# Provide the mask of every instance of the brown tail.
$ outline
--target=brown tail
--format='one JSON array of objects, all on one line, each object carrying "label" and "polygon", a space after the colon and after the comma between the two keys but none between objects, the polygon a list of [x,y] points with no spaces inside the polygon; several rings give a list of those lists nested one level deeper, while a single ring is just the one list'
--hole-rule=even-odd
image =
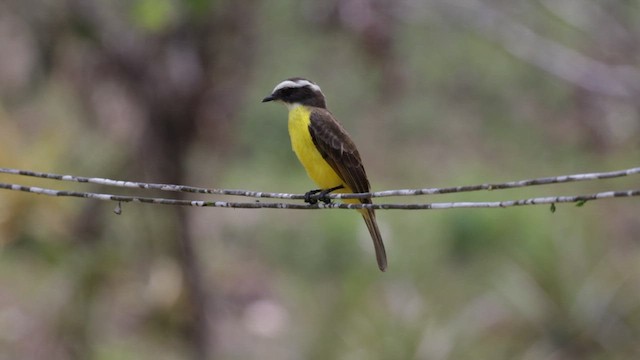
[{"label": "brown tail", "polygon": [[362,211],[361,212],[363,217],[372,238],[375,250],[378,266],[381,271],[385,271],[387,268],[387,260],[386,253],[382,238],[376,222],[375,214],[373,209],[367,209]]}]

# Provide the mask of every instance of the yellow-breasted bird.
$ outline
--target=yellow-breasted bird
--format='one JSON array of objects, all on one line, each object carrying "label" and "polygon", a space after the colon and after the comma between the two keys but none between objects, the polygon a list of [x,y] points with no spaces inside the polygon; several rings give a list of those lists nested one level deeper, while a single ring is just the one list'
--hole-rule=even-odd
[{"label": "yellow-breasted bird", "polygon": [[[319,200],[330,202],[326,195],[333,191],[345,193],[369,193],[370,185],[357,148],[347,132],[327,109],[324,95],[318,85],[308,80],[297,77],[282,81],[275,87],[270,95],[264,98],[261,102],[278,101],[286,105],[289,111],[288,126],[292,148],[311,179],[317,184],[320,189],[310,191],[305,194],[305,201],[312,203],[318,201],[310,195],[320,192]],[[361,209],[361,213],[372,237],[379,269],[383,271],[387,268],[386,254],[382,238],[376,222],[374,209]],[[345,199],[345,202],[371,204],[371,199]]]}]

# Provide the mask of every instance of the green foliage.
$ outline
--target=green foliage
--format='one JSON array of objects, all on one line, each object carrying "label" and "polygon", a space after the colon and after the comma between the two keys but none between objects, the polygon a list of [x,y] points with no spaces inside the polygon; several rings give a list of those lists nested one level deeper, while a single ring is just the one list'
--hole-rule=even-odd
[{"label": "green foliage", "polygon": [[160,32],[166,29],[174,21],[176,10],[176,6],[174,0],[135,0],[132,6],[131,13],[134,23],[143,29],[150,32]]}]

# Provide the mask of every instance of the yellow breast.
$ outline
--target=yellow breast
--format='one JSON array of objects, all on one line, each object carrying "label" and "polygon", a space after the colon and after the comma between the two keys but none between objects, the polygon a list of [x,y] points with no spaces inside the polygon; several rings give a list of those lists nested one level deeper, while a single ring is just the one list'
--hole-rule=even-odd
[{"label": "yellow breast", "polygon": [[309,177],[322,189],[326,189],[341,185],[345,185],[339,176],[333,169],[324,159],[314,144],[309,131],[310,117],[311,110],[304,106],[295,106],[289,110],[288,127],[293,151],[305,169]]}]

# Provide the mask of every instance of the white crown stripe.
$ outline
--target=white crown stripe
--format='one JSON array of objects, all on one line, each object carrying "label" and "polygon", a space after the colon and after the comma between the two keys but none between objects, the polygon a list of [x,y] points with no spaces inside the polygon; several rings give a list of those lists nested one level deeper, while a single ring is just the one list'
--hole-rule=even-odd
[{"label": "white crown stripe", "polygon": [[312,90],[319,92],[321,92],[321,90],[319,86],[307,80],[302,79],[294,81],[288,80],[283,81],[276,86],[273,90],[272,93],[274,93],[279,90],[285,88],[300,88],[305,86],[309,86]]}]

